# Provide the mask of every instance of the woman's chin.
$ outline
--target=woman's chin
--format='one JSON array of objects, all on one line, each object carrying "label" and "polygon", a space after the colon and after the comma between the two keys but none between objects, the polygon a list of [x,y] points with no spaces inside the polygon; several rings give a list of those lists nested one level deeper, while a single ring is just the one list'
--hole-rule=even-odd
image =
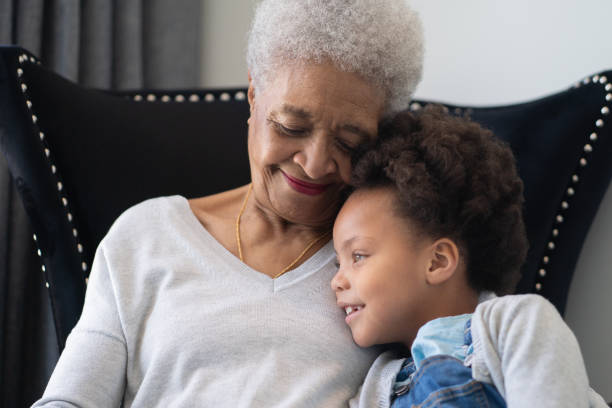
[{"label": "woman's chin", "polygon": [[335,197],[325,196],[327,197],[314,197],[306,195],[301,196],[292,194],[292,198],[280,198],[272,201],[274,212],[280,217],[291,223],[315,227],[327,227],[332,225],[341,206],[341,201],[338,193]]}]

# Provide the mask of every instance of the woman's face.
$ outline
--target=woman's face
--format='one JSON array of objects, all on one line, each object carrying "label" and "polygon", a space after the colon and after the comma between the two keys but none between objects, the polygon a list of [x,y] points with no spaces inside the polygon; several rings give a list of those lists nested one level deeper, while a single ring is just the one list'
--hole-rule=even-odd
[{"label": "woman's face", "polygon": [[250,116],[248,147],[254,195],[259,205],[290,222],[313,226],[320,226],[332,223],[340,204],[341,192],[350,181],[351,165],[351,155],[358,146],[375,139],[384,101],[382,93],[356,74],[343,72],[327,64],[307,64],[287,67],[279,71],[262,90],[255,91],[251,82],[249,89]]}]

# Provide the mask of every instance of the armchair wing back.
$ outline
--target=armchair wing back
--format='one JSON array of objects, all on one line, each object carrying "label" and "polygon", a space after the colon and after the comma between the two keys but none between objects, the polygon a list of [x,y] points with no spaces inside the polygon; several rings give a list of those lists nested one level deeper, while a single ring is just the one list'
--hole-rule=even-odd
[{"label": "armchair wing back", "polygon": [[[127,208],[141,201],[155,196],[180,194],[189,198],[213,193],[247,183],[250,179],[246,144],[249,109],[245,89],[211,90],[112,92],[88,89],[68,81],[41,66],[35,56],[17,47],[0,47],[0,144],[34,231],[41,268],[50,295],[60,350],[81,312],[89,269],[96,247],[116,217]],[[517,292],[537,292],[547,297],[563,312],[574,268],[586,234],[612,176],[612,127],[609,109],[612,97],[612,72],[605,72],[582,79],[568,89],[545,98],[511,106],[483,107],[446,106],[452,113],[469,115],[510,143],[518,161],[519,172],[525,183],[525,220],[531,248]],[[409,109],[418,109],[430,101],[415,101]]]}]

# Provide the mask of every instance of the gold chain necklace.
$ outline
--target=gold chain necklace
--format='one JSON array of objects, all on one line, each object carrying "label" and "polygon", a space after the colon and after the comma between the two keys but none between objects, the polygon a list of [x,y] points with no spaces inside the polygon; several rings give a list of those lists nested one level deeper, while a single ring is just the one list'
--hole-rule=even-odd
[{"label": "gold chain necklace", "polygon": [[[273,279],[277,278],[293,268],[295,264],[297,264],[312,247],[328,235],[329,235],[330,231],[326,231],[325,233],[317,237],[313,240],[309,242],[302,252],[287,266],[281,270],[281,272],[274,276]],[[252,184],[250,184],[246,195],[239,213],[236,219],[235,224],[235,228],[236,240],[238,248],[239,257],[242,262],[244,261],[241,245],[240,227],[240,223],[241,217],[245,209],[252,190]]]}]

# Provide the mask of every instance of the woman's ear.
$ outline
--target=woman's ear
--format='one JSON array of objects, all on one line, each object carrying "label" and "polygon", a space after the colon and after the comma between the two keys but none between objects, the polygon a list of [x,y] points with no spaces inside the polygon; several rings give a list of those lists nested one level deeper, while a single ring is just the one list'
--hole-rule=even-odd
[{"label": "woman's ear", "polygon": [[458,268],[459,262],[459,251],[457,245],[451,240],[447,238],[441,238],[433,243],[431,246],[431,256],[429,266],[426,272],[426,280],[429,285],[439,285],[444,283],[447,281],[454,275]]},{"label": "woman's ear", "polygon": [[248,88],[247,95],[248,102],[250,106],[250,111],[252,114],[254,106],[255,91],[254,84],[249,70],[248,72],[248,80],[249,84]]}]

